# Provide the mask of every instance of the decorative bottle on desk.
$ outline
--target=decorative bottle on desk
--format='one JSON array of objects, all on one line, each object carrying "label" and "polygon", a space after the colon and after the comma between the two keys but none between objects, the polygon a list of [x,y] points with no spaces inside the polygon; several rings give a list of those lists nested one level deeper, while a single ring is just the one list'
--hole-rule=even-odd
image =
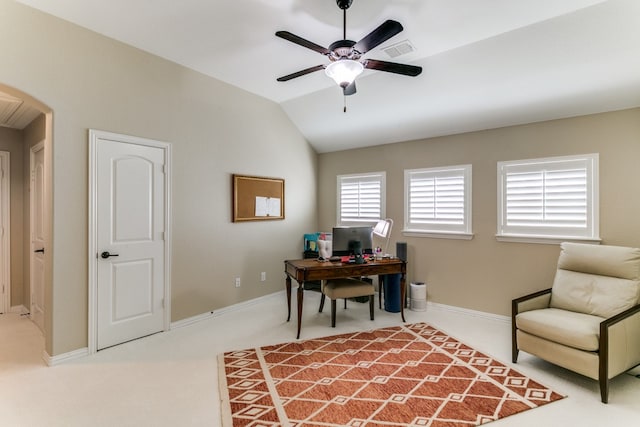
[{"label": "decorative bottle on desk", "polygon": [[382,259],[382,248],[378,246],[378,247],[375,248],[375,252],[374,256],[376,260]]}]

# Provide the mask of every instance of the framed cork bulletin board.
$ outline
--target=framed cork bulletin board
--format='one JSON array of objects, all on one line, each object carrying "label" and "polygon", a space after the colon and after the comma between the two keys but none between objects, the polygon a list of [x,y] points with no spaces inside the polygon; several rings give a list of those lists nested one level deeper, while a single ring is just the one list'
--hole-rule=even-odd
[{"label": "framed cork bulletin board", "polygon": [[270,220],[281,220],[285,218],[284,183],[284,179],[249,176],[233,174],[232,202],[233,208],[232,218],[233,222]]}]

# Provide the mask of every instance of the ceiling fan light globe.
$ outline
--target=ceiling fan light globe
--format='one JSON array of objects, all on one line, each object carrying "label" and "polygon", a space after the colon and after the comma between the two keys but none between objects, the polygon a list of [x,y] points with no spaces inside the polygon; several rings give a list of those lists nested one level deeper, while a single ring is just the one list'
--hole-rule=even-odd
[{"label": "ceiling fan light globe", "polygon": [[352,83],[358,75],[362,73],[365,67],[358,61],[345,59],[343,60],[335,61],[328,65],[325,70],[325,74],[331,78],[340,86],[344,88]]}]

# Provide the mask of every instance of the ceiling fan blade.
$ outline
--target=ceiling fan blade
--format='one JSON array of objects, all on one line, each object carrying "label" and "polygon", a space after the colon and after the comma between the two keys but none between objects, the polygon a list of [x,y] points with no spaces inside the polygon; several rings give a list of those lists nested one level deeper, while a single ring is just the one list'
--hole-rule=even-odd
[{"label": "ceiling fan blade", "polygon": [[401,32],[403,28],[399,22],[391,20],[387,20],[382,24],[354,45],[353,49],[363,54],[373,49],[390,38]]},{"label": "ceiling fan blade", "polygon": [[343,94],[346,96],[352,95],[356,93],[356,84],[354,80],[352,83],[347,86],[343,89]]},{"label": "ceiling fan blade", "polygon": [[326,67],[323,65],[316,65],[318,66],[311,67],[291,74],[277,78],[277,81],[282,82],[286,81],[317,71],[324,69]]},{"label": "ceiling fan blade", "polygon": [[391,62],[383,61],[372,59],[367,59],[364,64],[365,68],[410,76],[416,76],[422,73],[422,67],[410,65]]},{"label": "ceiling fan blade", "polygon": [[332,52],[326,48],[309,41],[291,33],[287,31],[276,31],[275,35],[291,42],[315,51],[324,55],[328,55]]}]

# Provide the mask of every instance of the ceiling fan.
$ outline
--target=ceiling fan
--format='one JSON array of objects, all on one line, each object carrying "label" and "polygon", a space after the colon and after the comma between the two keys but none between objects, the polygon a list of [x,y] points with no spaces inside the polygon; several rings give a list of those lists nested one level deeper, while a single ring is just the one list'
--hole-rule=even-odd
[{"label": "ceiling fan", "polygon": [[363,72],[365,68],[375,70],[410,76],[418,76],[422,71],[422,67],[372,59],[360,59],[363,55],[402,31],[403,27],[399,22],[391,20],[386,21],[358,42],[346,39],[346,12],[354,0],[336,0],[338,7],[343,10],[343,40],[336,41],[326,48],[286,31],[277,31],[275,35],[286,40],[317,52],[328,57],[330,63],[326,65],[318,65],[284,76],[277,78],[277,81],[283,82],[317,71],[324,69],[327,76],[331,77],[343,90],[344,95],[352,95],[356,93],[355,78]]}]

